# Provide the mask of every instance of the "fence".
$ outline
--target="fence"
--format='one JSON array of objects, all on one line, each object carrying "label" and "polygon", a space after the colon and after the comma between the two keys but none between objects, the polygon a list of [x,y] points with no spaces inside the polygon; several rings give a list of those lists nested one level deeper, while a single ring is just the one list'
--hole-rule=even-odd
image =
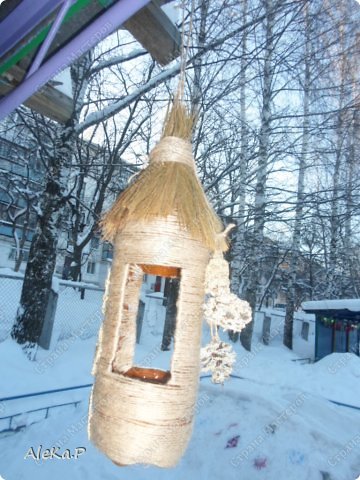
[{"label": "fence", "polygon": [[[59,280],[58,298],[52,337],[51,348],[54,348],[59,341],[67,339],[74,335],[82,339],[90,338],[97,335],[102,321],[102,301],[104,289],[91,285],[63,280]],[[0,342],[6,340],[10,335],[11,329],[14,323],[20,298],[23,279],[22,275],[14,274],[6,274],[0,273]]]},{"label": "fence", "polygon": [[[102,321],[102,301],[104,290],[94,285],[63,280],[59,280],[58,298],[50,347],[52,351],[60,341],[74,337],[84,340],[97,335]],[[10,273],[6,274],[0,272],[0,343],[8,338],[15,319],[20,297],[23,278],[21,274]],[[312,357],[314,348],[315,322],[313,315],[309,315],[302,312],[296,312],[294,320],[294,351],[300,355]],[[263,340],[264,334],[263,330],[264,320],[268,317],[269,322],[267,334],[268,342],[282,341],[285,311],[264,309],[256,314],[255,333]],[[298,341],[301,335],[304,339],[304,331],[306,335],[307,349],[305,344]],[[298,350],[297,342],[301,348]]]},{"label": "fence", "polygon": [[[62,413],[66,407],[76,407],[84,400],[80,397],[64,402],[64,394],[74,391],[77,391],[90,388],[93,384],[87,384],[77,386],[38,392],[8,397],[0,398],[0,404],[4,405],[21,400],[26,400],[32,403],[34,398],[41,396],[45,397],[45,404],[38,408],[27,410],[22,409],[27,407],[23,407],[20,412],[15,411],[7,416],[0,416],[0,434],[19,430],[31,424],[48,418],[51,411],[61,409]],[[56,398],[58,394],[62,394],[62,402],[59,402]],[[88,394],[85,397],[87,400]],[[55,395],[55,401],[53,398]]]},{"label": "fence", "polygon": [[[4,416],[0,416],[0,436],[9,433],[20,430],[31,424],[47,419],[52,411],[61,409],[61,412],[64,413],[64,408],[71,407],[76,407],[83,401],[89,397],[87,392],[84,398],[70,399],[70,401],[60,403],[55,399],[54,403],[48,404],[50,397],[59,394],[69,393],[76,390],[77,391],[86,390],[93,386],[90,384],[80,385],[64,388],[38,392],[22,395],[0,398],[0,403],[7,402],[16,401],[20,399],[33,400],[34,397],[43,396],[47,398],[46,405],[39,408],[17,412]],[[339,406],[357,410],[360,410],[359,406],[351,405],[346,403],[340,402],[326,398],[327,401]],[[229,376],[233,379],[245,382],[253,382],[253,380],[232,374]],[[211,375],[202,375],[199,380],[206,380],[211,378]]]},{"label": "fence", "polygon": [[[294,313],[293,332],[293,351],[301,357],[313,360],[315,352],[315,315],[299,311]],[[254,337],[257,335],[260,341],[267,345],[277,342],[283,343],[283,335],[285,319],[285,310],[265,309],[256,312],[254,332]]]}]

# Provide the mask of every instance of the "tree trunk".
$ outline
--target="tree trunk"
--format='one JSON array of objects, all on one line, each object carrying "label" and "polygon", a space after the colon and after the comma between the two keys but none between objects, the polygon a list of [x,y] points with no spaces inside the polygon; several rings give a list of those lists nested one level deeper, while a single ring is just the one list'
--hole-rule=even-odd
[{"label": "tree trunk", "polygon": [[15,261],[14,270],[15,272],[19,272],[23,259],[23,253],[21,249],[16,257]]},{"label": "tree trunk", "polygon": [[[345,223],[344,254],[343,252],[347,273],[352,283],[352,291],[351,293],[354,298],[359,298],[359,287],[357,279],[357,264],[356,259],[357,253],[353,241],[353,228],[352,223],[353,211],[355,202],[354,197],[355,197],[354,192],[355,184],[354,177],[356,169],[355,167],[357,155],[356,148],[358,148],[360,142],[359,133],[360,129],[359,118],[359,111],[355,109],[352,116],[350,131],[348,137],[348,155],[346,163],[347,175],[345,201]],[[352,97],[353,101],[356,101],[356,88],[353,88],[353,93]]]},{"label": "tree trunk", "polygon": [[[192,114],[195,119],[193,130],[194,133],[195,127],[201,107],[202,89],[202,67],[203,59],[200,57],[195,60],[193,64],[194,68],[194,76],[191,93],[191,102]],[[200,0],[200,20],[199,31],[197,37],[197,48],[200,49],[204,48],[206,39],[206,23],[208,12],[209,4],[209,0]]]},{"label": "tree trunk", "polygon": [[38,343],[42,330],[45,318],[46,309],[49,301],[53,274],[55,269],[58,234],[62,212],[65,202],[64,194],[68,184],[67,176],[72,162],[76,134],[75,125],[78,121],[85,93],[86,84],[86,71],[89,65],[91,55],[87,54],[79,62],[71,67],[71,74],[73,82],[74,98],[74,109],[72,117],[65,125],[57,125],[54,129],[53,151],[48,160],[45,187],[40,199],[36,231],[32,240],[21,294],[20,303],[11,335],[18,343],[23,345],[23,349],[31,360],[34,356],[34,347]]},{"label": "tree trunk", "polygon": [[176,324],[177,308],[176,304],[178,296],[179,286],[179,279],[166,279],[166,283],[165,290],[167,298],[166,309],[165,321],[162,341],[161,350],[166,351],[170,349],[171,341],[174,335]]},{"label": "tree trunk", "polygon": [[29,228],[30,214],[30,210],[31,206],[29,205],[26,211],[25,216],[25,217],[22,229],[22,234],[21,239],[20,239],[18,244],[19,250],[16,256],[14,268],[14,271],[17,272],[19,271],[24,257],[24,249],[27,238],[27,236]]},{"label": "tree trunk", "polygon": [[[38,341],[41,334],[50,293],[53,273],[55,268],[56,258],[57,232],[62,200],[62,183],[61,172],[63,147],[55,150],[55,155],[49,166],[44,193],[40,202],[40,210],[36,230],[32,240],[20,300],[20,306],[17,311],[16,320],[12,330],[12,337],[20,344],[24,345],[24,350],[31,359],[33,354],[32,349]],[[60,138],[58,142],[63,143],[65,139]]]},{"label": "tree trunk", "polygon": [[82,252],[83,248],[78,246],[79,245],[74,245],[74,249],[72,257],[71,265],[70,270],[70,276],[71,280],[76,281],[81,281],[81,276],[82,256]]},{"label": "tree trunk", "polygon": [[340,59],[339,63],[340,67],[339,77],[340,83],[339,102],[336,129],[336,140],[335,161],[332,179],[333,177],[330,221],[330,235],[329,256],[327,276],[327,298],[338,298],[338,288],[336,278],[338,263],[340,228],[341,224],[339,211],[340,195],[340,175],[343,152],[344,126],[344,114],[343,110],[345,102],[346,66],[346,60],[344,30],[344,25],[339,25],[340,43]]},{"label": "tree trunk", "polygon": [[[245,255],[245,211],[246,189],[247,155],[248,151],[247,124],[246,107],[246,75],[247,63],[246,59],[247,45],[247,31],[245,28],[241,40],[240,79],[240,123],[241,145],[241,159],[239,171],[239,178],[233,200],[239,204],[237,214],[237,227],[234,234],[231,251],[232,257],[230,279],[230,285],[231,291],[237,295],[241,296],[241,278],[244,265]],[[242,24],[246,26],[247,18],[247,0],[242,1]],[[229,338],[234,342],[238,340],[239,336],[238,332],[229,331]]]},{"label": "tree trunk", "polygon": [[297,273],[299,261],[303,218],[305,176],[309,146],[309,119],[310,97],[310,62],[311,54],[309,17],[308,4],[305,7],[305,54],[303,100],[303,110],[302,143],[299,164],[296,207],[290,259],[288,284],[287,288],[285,320],[283,341],[284,345],[290,349],[293,347],[293,321],[295,309]]},{"label": "tree trunk", "polygon": [[16,247],[15,254],[15,258],[14,271],[17,272],[19,271],[23,258],[23,252],[21,248],[20,241],[17,234],[16,223],[13,227],[12,232],[15,243],[15,249]]},{"label": "tree trunk", "polygon": [[244,297],[250,304],[253,314],[252,321],[248,323],[241,333],[240,340],[244,348],[249,351],[251,350],[251,343],[256,309],[257,291],[259,287],[261,279],[261,259],[263,255],[263,243],[266,208],[266,193],[267,173],[271,128],[271,110],[273,67],[272,57],[273,51],[273,42],[274,12],[272,0],[264,0],[264,5],[266,14],[265,27],[266,42],[264,52],[262,106],[260,124],[258,162],[256,177],[255,202],[254,211],[253,245],[250,263],[250,270],[249,281],[245,291]]}]

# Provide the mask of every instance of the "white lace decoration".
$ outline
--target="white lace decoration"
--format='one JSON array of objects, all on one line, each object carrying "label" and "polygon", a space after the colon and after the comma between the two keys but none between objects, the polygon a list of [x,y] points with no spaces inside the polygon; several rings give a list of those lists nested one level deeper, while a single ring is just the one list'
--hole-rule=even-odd
[{"label": "white lace decoration", "polygon": [[221,252],[215,252],[207,267],[205,283],[205,289],[204,316],[211,329],[211,342],[201,350],[201,357],[202,371],[208,372],[212,372],[212,381],[215,383],[223,383],[231,374],[236,357],[236,355],[231,345],[221,340],[218,333],[218,329],[221,328],[225,331],[229,330],[240,332],[252,318],[252,313],[248,302],[240,299],[230,291],[229,268],[228,262],[224,258]]}]

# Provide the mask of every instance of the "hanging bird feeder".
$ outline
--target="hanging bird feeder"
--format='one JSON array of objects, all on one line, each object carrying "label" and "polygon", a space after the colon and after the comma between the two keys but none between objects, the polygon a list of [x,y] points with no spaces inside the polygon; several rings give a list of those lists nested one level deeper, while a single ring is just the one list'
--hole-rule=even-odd
[{"label": "hanging bird feeder", "polygon": [[[122,194],[103,220],[104,237],[114,243],[114,256],[105,303],[105,318],[101,331],[93,371],[95,379],[90,402],[89,435],[93,443],[117,464],[124,465],[139,463],[168,467],[175,465],[183,454],[191,434],[200,370],[200,347],[203,310],[205,273],[211,252],[226,248],[225,237],[220,235],[222,225],[208,202],[196,174],[190,140],[193,121],[182,104],[176,102],[167,118],[162,139],[150,154],[149,164]],[[144,273],[178,280],[179,288],[176,309],[176,326],[174,334],[174,349],[169,370],[146,368],[136,364],[134,358],[140,290]]]}]

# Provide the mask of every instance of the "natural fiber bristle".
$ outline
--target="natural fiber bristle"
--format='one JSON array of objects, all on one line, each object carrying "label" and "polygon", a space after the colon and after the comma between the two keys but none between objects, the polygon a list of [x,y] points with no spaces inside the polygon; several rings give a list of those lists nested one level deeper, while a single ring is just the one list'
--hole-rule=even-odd
[{"label": "natural fiber bristle", "polygon": [[202,242],[212,251],[217,249],[226,250],[227,246],[226,238],[218,234],[223,230],[222,224],[206,198],[201,185],[193,169],[187,165],[177,162],[154,162],[141,172],[135,182],[126,189],[120,196],[109,212],[104,217],[101,225],[104,238],[109,241],[113,241],[117,232],[123,228],[128,221],[150,221],[155,217],[165,218],[171,215],[176,215],[181,226],[187,230],[196,239]]},{"label": "natural fiber bristle", "polygon": [[186,140],[190,140],[192,135],[192,131],[194,124],[194,117],[188,110],[184,104],[179,100],[175,99],[170,109],[167,113],[165,120],[162,134],[162,138],[169,136],[174,136]]},{"label": "natural fiber bristle", "polygon": [[195,118],[177,96],[166,116],[161,141],[151,152],[149,166],[140,173],[136,179],[119,197],[111,209],[104,217],[101,224],[103,235],[105,239],[112,242],[118,232],[124,228],[127,222],[132,221],[150,222],[155,218],[165,218],[169,216],[176,216],[181,227],[188,231],[194,239],[201,241],[211,251],[228,249],[226,236],[220,234],[223,229],[221,221],[213,210],[206,197],[196,173],[194,160],[192,156],[190,141]]}]

